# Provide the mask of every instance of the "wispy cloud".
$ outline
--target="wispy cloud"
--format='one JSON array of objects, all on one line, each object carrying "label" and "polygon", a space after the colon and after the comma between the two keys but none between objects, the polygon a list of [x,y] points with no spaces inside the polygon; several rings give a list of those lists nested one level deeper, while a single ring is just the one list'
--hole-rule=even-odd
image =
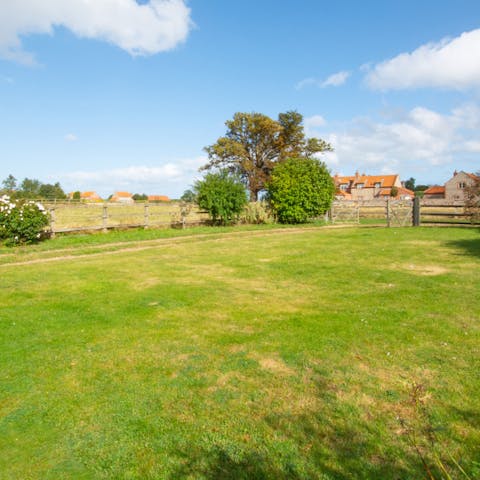
[{"label": "wispy cloud", "polygon": [[106,41],[126,51],[132,55],[150,55],[173,48],[186,39],[192,24],[190,12],[185,0],[152,0],[148,3],[140,4],[135,0],[97,0],[93,1],[77,0],[2,0],[0,7],[0,57],[29,65],[35,64],[34,54],[23,50],[21,36],[31,34],[52,34],[55,26],[62,26],[70,30],[79,37]]},{"label": "wispy cloud", "polygon": [[78,140],[78,136],[72,133],[69,133],[65,135],[64,139],[69,142],[74,142]]},{"label": "wispy cloud", "polygon": [[351,75],[351,72],[345,71],[341,71],[331,75],[325,79],[322,80],[311,77],[303,79],[302,81],[298,82],[295,88],[299,90],[309,86],[314,86],[320,88],[333,87],[337,87],[343,85]]},{"label": "wispy cloud", "polygon": [[366,82],[372,89],[385,90],[395,90],[428,87],[435,87],[461,90],[473,87],[480,87],[480,28],[463,34],[452,39],[445,39],[437,43],[431,43],[421,46],[410,53],[403,53],[391,59],[375,65],[366,76]]},{"label": "wispy cloud", "polygon": [[199,167],[207,162],[207,158],[202,156],[188,159],[183,159],[173,162],[168,162],[157,166],[135,165],[127,167],[107,170],[85,171],[78,171],[63,173],[59,173],[49,176],[58,180],[69,190],[88,190],[93,189],[102,195],[110,195],[114,190],[125,189],[136,193],[165,194],[172,196],[179,195],[199,177],[198,171]]}]

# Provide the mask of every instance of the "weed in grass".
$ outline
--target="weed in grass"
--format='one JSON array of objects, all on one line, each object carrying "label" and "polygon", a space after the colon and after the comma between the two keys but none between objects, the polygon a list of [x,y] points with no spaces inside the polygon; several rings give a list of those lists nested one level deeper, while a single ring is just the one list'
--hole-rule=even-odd
[{"label": "weed in grass", "polygon": [[449,447],[439,435],[445,430],[435,422],[429,402],[431,399],[424,385],[414,381],[410,388],[407,402],[405,402],[406,409],[397,418],[401,428],[401,434],[405,436],[411,448],[421,461],[426,474],[429,480],[450,480],[457,478],[472,479],[452,454]]}]

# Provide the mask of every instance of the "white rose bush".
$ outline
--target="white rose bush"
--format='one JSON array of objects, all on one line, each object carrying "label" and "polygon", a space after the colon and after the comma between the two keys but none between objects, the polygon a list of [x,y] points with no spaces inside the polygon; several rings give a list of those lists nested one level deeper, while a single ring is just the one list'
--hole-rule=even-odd
[{"label": "white rose bush", "polygon": [[34,243],[48,237],[49,214],[41,203],[33,201],[17,200],[12,199],[7,195],[0,196],[0,240],[4,241],[6,245],[14,245]]}]

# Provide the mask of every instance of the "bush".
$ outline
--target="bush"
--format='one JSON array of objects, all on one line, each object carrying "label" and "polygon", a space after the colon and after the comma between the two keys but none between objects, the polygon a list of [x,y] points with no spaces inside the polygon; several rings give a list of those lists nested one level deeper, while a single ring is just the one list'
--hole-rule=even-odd
[{"label": "bush", "polygon": [[0,197],[0,238],[5,240],[6,245],[25,244],[33,243],[43,238],[46,233],[46,228],[49,223],[49,214],[39,202],[19,200],[13,201],[7,195]]},{"label": "bush", "polygon": [[196,201],[201,209],[207,211],[214,223],[227,224],[234,222],[238,219],[247,202],[247,197],[245,189],[239,178],[229,174],[227,171],[223,170],[217,173],[210,173],[206,175],[204,179],[196,182],[195,187]]},{"label": "bush", "polygon": [[271,179],[268,185],[268,192],[267,197],[279,223],[305,223],[310,219],[324,214],[329,209],[334,196],[335,189],[333,181],[325,164],[315,158],[293,158],[277,165],[273,170]]}]

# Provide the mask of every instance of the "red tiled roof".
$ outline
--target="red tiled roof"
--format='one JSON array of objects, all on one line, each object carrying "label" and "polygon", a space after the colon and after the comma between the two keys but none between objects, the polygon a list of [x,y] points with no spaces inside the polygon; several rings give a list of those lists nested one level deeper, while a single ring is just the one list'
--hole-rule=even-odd
[{"label": "red tiled roof", "polygon": [[100,199],[100,197],[96,192],[92,191],[87,191],[89,192],[82,192],[81,194],[81,198],[84,199]]},{"label": "red tiled roof", "polygon": [[364,188],[374,188],[376,183],[380,183],[381,188],[393,187],[398,177],[398,173],[393,175],[366,175],[344,176],[334,176],[333,178],[336,185],[345,184],[352,184],[352,186],[360,183],[364,183]]},{"label": "red tiled roof", "polygon": [[445,188],[446,187],[442,186],[435,185],[428,188],[428,189],[424,191],[424,195],[444,194],[445,194]]},{"label": "red tiled roof", "polygon": [[[409,195],[414,198],[415,194],[413,191],[403,187],[394,187],[397,188],[397,197],[401,195]],[[385,189],[380,192],[380,196],[390,196],[391,194],[391,188],[387,188],[389,189]]]},{"label": "red tiled roof", "polygon": [[132,193],[126,192],[119,191],[114,193],[114,196],[120,198],[130,198],[134,195],[130,194]]},{"label": "red tiled roof", "polygon": [[168,196],[160,195],[148,195],[148,201],[162,201],[166,202],[170,201],[169,197]]}]

